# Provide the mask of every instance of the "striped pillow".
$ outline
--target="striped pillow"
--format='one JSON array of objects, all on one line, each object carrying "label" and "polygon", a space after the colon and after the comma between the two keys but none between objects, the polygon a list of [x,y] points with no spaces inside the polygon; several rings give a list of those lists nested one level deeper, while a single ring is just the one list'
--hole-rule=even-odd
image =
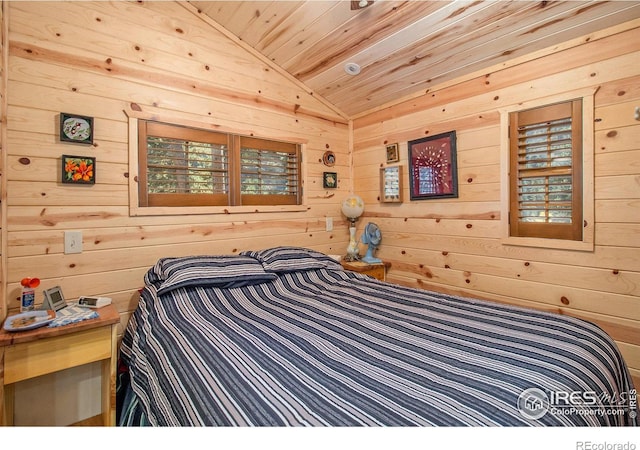
[{"label": "striped pillow", "polygon": [[341,265],[336,261],[327,255],[311,249],[299,247],[282,246],[263,250],[241,252],[240,255],[252,257],[259,261],[267,272],[288,272],[318,269],[324,269],[343,270]]},{"label": "striped pillow", "polygon": [[259,262],[252,258],[241,256],[223,255],[219,256],[193,256],[177,258],[162,258],[153,269],[162,282],[158,290],[158,296],[179,288],[202,286],[215,286],[223,288],[239,287],[273,280],[278,277],[272,273],[267,273]]}]

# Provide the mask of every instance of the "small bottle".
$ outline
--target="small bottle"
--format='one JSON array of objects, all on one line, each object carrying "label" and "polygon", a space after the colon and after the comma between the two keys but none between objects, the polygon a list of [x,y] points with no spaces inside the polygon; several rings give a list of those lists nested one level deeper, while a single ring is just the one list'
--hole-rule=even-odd
[{"label": "small bottle", "polygon": [[21,312],[33,311],[35,308],[35,288],[40,285],[40,280],[37,278],[24,278],[21,282],[22,287],[21,296]]},{"label": "small bottle", "polygon": [[23,287],[21,295],[21,312],[32,311],[35,307],[35,289],[28,287]]}]

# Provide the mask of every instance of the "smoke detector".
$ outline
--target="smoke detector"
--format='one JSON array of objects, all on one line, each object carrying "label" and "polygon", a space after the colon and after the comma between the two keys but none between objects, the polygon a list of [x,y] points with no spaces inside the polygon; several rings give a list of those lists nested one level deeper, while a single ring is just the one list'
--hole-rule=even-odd
[{"label": "smoke detector", "polygon": [[361,70],[361,68],[358,64],[353,62],[348,62],[350,63],[345,64],[344,68],[345,72],[349,75],[354,76],[359,74]]}]

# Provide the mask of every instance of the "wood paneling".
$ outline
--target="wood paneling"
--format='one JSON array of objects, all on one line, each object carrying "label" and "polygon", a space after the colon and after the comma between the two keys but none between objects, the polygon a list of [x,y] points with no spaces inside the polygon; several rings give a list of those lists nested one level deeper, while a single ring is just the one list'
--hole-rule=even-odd
[{"label": "wood paneling", "polygon": [[[516,64],[520,58],[530,59],[535,51],[537,58],[583,39],[596,40],[602,30],[640,17],[640,3],[631,1],[595,2],[557,1],[552,2],[484,0],[428,1],[378,1],[363,9],[351,10],[347,1],[206,1],[190,0],[200,14],[209,16],[236,37],[259,51],[350,116],[365,116],[368,112],[395,103],[402,98],[416,98],[418,94],[473,73],[478,75]],[[361,73],[356,76],[348,75],[343,68],[348,61],[361,65]],[[560,66],[566,67],[571,61],[557,61]],[[528,76],[524,70],[519,76]]]},{"label": "wood paneling", "polygon": [[[6,149],[7,143],[7,76],[8,48],[7,44],[8,38],[8,4],[5,0],[0,5],[0,318],[4,319],[7,313],[7,272],[7,204],[7,178],[6,174],[7,160],[7,153]],[[4,389],[0,388],[0,423],[7,423],[6,411],[13,411],[13,396],[9,395],[10,399],[5,399]],[[5,351],[3,347],[0,351],[0,379],[4,379],[4,367]]]},{"label": "wood paneling", "polygon": [[[210,253],[226,254],[273,245],[294,243],[340,254],[347,245],[348,232],[338,204],[351,187],[348,120],[283,72],[274,68],[241,43],[234,41],[212,27],[209,19],[176,2],[10,2],[10,14],[7,76],[11,94],[8,109],[5,176],[10,194],[2,204],[7,210],[7,297],[3,305],[15,310],[19,306],[20,278],[33,275],[42,279],[41,290],[60,284],[69,300],[83,294],[110,296],[125,320],[135,308],[145,271],[162,256]],[[162,120],[174,120],[218,130],[303,143],[305,206],[292,213],[276,209],[255,215],[252,208],[231,213],[132,217],[129,213],[129,159],[127,111],[136,110]],[[95,138],[92,147],[59,142],[57,119],[61,110],[95,117]],[[95,186],[73,186],[60,184],[60,156],[65,153],[97,157]],[[338,190],[322,189],[322,155],[328,148],[336,153],[340,182]],[[83,254],[63,254],[64,230],[83,231]],[[335,231],[325,232],[325,216],[334,218]]]},{"label": "wood paneling", "polygon": [[[599,324],[615,338],[633,373],[640,371],[640,179],[640,122],[634,119],[634,108],[640,103],[640,39],[640,28],[635,28],[528,62],[433,90],[427,94],[354,119],[354,190],[366,200],[367,208],[361,224],[371,220],[379,224],[384,236],[378,256],[391,263],[386,279],[402,284],[530,307],[581,317]],[[501,130],[497,118],[501,108],[579,88],[598,88],[595,98],[595,247],[592,252],[512,246],[502,244],[500,228],[500,148]],[[378,203],[377,172],[385,163],[384,143],[400,142],[401,165],[407,167],[406,140],[452,130],[457,132],[459,198],[409,202],[391,206]]]},{"label": "wood paneling", "polygon": [[[145,273],[160,257],[207,253],[232,254],[243,250],[295,243],[338,254],[347,246],[348,232],[338,204],[351,187],[348,120],[288,76],[213,28],[207,19],[174,2],[2,2],[10,13],[8,46],[3,42],[7,63],[1,73],[8,78],[9,98],[3,149],[2,183],[8,185],[6,198],[3,190],[3,257],[8,261],[3,272],[3,311],[19,309],[20,278],[37,275],[42,281],[39,291],[59,284],[69,300],[84,294],[110,296],[121,317],[120,335],[137,304]],[[252,213],[254,207],[231,214],[175,214],[164,216],[130,216],[129,182],[130,178],[128,113],[134,109],[154,118],[234,133],[303,143],[304,175],[304,206],[300,211]],[[94,117],[95,137],[92,147],[58,141],[58,114],[63,111]],[[60,184],[60,156],[64,154],[96,156],[96,185],[74,186]],[[336,153],[339,189],[322,189],[322,154],[329,149]],[[64,230],[78,230],[83,232],[83,254],[63,254]],[[334,218],[334,232],[325,231],[326,216]]]},{"label": "wood paneling", "polygon": [[[7,94],[8,72],[7,68],[8,64],[8,6],[7,2],[2,1],[0,5],[0,299],[6,298],[7,242],[6,238],[7,222],[7,170],[8,162],[6,149],[7,145]],[[4,318],[6,314],[6,302],[0,300],[0,317]]]},{"label": "wood paneling", "polygon": [[[639,374],[640,322],[638,303],[640,276],[639,122],[633,120],[633,110],[640,100],[640,28],[622,24],[620,35],[586,29],[571,36],[562,30],[565,24],[606,11],[599,24],[617,22],[621,11],[612,1],[586,10],[556,6],[562,20],[536,30],[530,20],[518,22],[535,37],[552,30],[551,36],[581,40],[538,51],[535,61],[521,55],[530,50],[523,43],[511,54],[490,56],[492,64],[504,60],[503,69],[458,80],[456,71],[427,76],[428,58],[413,60],[423,49],[420,40],[392,60],[400,70],[386,69],[371,59],[365,82],[347,86],[340,70],[343,58],[367,54],[367,28],[353,30],[336,47],[335,38],[323,40],[313,14],[319,14],[340,29],[341,2],[259,2],[260,16],[249,14],[239,2],[208,2],[206,15],[190,4],[171,2],[3,2],[2,80],[1,164],[2,286],[7,292],[1,307],[19,308],[20,278],[40,276],[42,289],[61,284],[68,299],[84,294],[111,296],[125,324],[136,306],[145,271],[160,257],[206,253],[232,254],[247,249],[294,243],[334,254],[343,254],[349,236],[338,205],[352,187],[368,205],[360,226],[375,220],[384,232],[380,256],[391,263],[386,279],[408,285],[462,294],[568,314],[594,321],[615,337],[635,374]],[[130,181],[128,111],[219,130],[303,143],[304,207],[299,211],[254,212],[240,209],[231,214],[130,215]],[[595,251],[587,252],[505,246],[500,241],[500,108],[586,86],[596,88]],[[407,140],[453,130],[457,131],[460,198],[379,205],[379,168],[384,166],[384,144],[399,142],[402,166],[407,167]],[[416,12],[435,14],[434,6],[456,9],[454,2],[375,2],[383,8],[359,11],[389,43],[403,41],[382,25],[403,24],[409,31]],[[91,147],[59,142],[57,135],[57,116],[62,111],[95,117],[95,142]],[[97,157],[97,183],[92,186],[61,185],[59,167],[62,153]],[[322,188],[322,155],[327,149],[337,154],[338,190]],[[83,254],[63,254],[64,230],[83,231]],[[492,11],[469,1],[468,17],[484,18],[483,37],[490,37]],[[456,60],[472,69],[472,29],[455,42],[463,45]],[[296,53],[297,39],[304,36],[305,42],[325,44],[322,62],[307,49]],[[405,95],[409,97],[350,121],[348,115]],[[499,8],[529,11],[533,3],[486,2]],[[213,21],[248,26],[238,38]],[[325,216],[334,218],[334,231],[325,232]],[[252,32],[248,25],[262,27],[263,33]],[[307,87],[286,70],[309,82]],[[297,24],[301,35],[285,25]],[[389,8],[396,4],[404,7],[394,13]],[[325,94],[335,105],[314,93]],[[351,45],[358,35],[361,45]],[[409,198],[406,178],[404,198]]]}]

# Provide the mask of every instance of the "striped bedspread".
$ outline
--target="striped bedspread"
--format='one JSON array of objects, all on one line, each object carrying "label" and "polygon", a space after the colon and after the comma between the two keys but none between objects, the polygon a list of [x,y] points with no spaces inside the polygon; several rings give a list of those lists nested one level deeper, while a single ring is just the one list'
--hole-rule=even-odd
[{"label": "striped bedspread", "polygon": [[[184,275],[175,286],[156,268],[147,273],[147,285],[123,338],[122,359],[129,367],[131,386],[149,424],[158,425],[281,426],[545,426],[637,425],[634,391],[624,362],[610,337],[593,324],[573,318],[402,287],[331,267],[275,272],[248,283],[184,283]],[[207,279],[200,273],[194,273],[194,281]]]}]

